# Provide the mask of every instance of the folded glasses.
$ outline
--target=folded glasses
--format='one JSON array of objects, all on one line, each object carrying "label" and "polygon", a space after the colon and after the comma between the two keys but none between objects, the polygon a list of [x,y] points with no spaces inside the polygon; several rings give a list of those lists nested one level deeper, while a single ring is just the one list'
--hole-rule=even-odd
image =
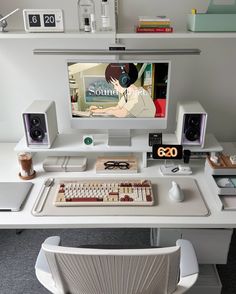
[{"label": "folded glasses", "polygon": [[104,163],[105,169],[113,169],[118,168],[124,170],[125,170],[130,168],[130,164],[128,162],[122,161],[108,161]]}]

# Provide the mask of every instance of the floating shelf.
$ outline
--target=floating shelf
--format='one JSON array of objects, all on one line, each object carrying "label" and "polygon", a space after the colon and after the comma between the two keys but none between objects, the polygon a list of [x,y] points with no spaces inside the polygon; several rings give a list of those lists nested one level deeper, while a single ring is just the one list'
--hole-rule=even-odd
[{"label": "floating shelf", "polygon": [[[107,135],[99,134],[94,134],[94,139],[95,143],[94,146],[85,146],[82,142],[82,134],[59,134],[56,139],[53,145],[50,149],[46,148],[29,148],[27,147],[25,138],[23,137],[15,147],[15,151],[45,152],[105,152],[131,152],[129,153],[138,152],[152,152],[152,147],[148,146],[148,135],[135,135],[131,137],[131,146],[107,146]],[[222,146],[219,143],[216,139],[213,134],[207,134],[205,138],[205,144],[204,148],[197,146],[188,146],[184,149],[189,149],[194,152],[210,152],[212,151],[219,152],[223,150]],[[163,134],[163,144],[178,144],[177,139],[175,134]]]},{"label": "floating shelf", "polygon": [[117,33],[113,31],[107,32],[102,32],[88,33],[76,31],[67,31],[63,33],[57,32],[59,33],[28,33],[24,31],[10,31],[6,33],[0,33],[0,39],[107,39],[111,38],[124,39],[232,39],[236,38],[236,32],[199,32],[182,31],[178,31],[171,33],[134,33],[136,32],[128,30],[121,30]]},{"label": "floating shelf", "polygon": [[170,33],[137,33],[133,31],[133,32],[129,30],[122,30],[116,34],[116,38],[121,39],[223,39],[229,39],[236,38],[236,32],[199,32],[182,31],[178,31]]},{"label": "floating shelf", "polygon": [[108,139],[107,135],[103,134],[97,134],[93,135],[94,137],[94,142],[95,142],[93,146],[87,146],[82,143],[82,139],[83,135],[79,134],[59,134],[54,142],[52,147],[50,149],[46,148],[29,148],[27,147],[25,138],[23,137],[15,147],[15,151],[19,151],[42,152],[100,152],[105,152],[103,153],[110,152],[142,152],[151,151],[151,147],[148,146],[148,139],[147,135],[142,135],[132,136],[131,141],[131,146],[108,146],[107,143]]},{"label": "floating shelf", "polygon": [[77,31],[68,31],[61,33],[62,32],[52,33],[28,33],[24,31],[10,31],[6,33],[0,33],[0,39],[104,39],[115,38],[115,32],[110,31],[108,32],[101,32],[89,33]]}]

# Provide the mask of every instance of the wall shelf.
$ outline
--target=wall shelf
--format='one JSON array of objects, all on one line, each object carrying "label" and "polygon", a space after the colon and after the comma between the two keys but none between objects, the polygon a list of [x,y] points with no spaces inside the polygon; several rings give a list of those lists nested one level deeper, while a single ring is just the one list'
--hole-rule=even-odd
[{"label": "wall shelf", "polygon": [[76,31],[67,31],[63,33],[57,32],[59,33],[28,33],[24,31],[10,31],[6,33],[0,33],[0,39],[104,39],[115,38],[115,32],[110,31],[108,32],[99,32],[91,33],[81,32],[74,30]]},{"label": "wall shelf", "polygon": [[88,33],[76,31],[77,30],[71,31],[67,31],[63,33],[28,33],[24,31],[10,31],[6,33],[0,33],[0,39],[116,39],[114,38],[121,39],[232,39],[236,38],[236,32],[201,32],[201,33],[186,31],[178,31],[171,33],[135,33],[134,31],[126,30],[122,30],[116,33],[114,31],[106,32],[102,32]]},{"label": "wall shelf", "polygon": [[133,32],[129,30],[122,30],[116,34],[116,38],[121,39],[141,39],[139,38],[146,39],[227,39],[236,38],[236,32],[205,32],[197,33],[199,32],[182,31],[178,31],[170,33],[137,33],[133,31]]}]

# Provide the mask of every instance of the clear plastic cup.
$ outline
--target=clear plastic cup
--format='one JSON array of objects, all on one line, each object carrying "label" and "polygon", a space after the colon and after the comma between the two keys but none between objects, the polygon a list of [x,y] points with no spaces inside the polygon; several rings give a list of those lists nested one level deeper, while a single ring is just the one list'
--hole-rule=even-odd
[{"label": "clear plastic cup", "polygon": [[20,171],[19,176],[23,179],[30,179],[34,177],[35,176],[35,172],[33,168],[32,155],[30,152],[22,152],[18,153],[18,159],[20,167]]}]

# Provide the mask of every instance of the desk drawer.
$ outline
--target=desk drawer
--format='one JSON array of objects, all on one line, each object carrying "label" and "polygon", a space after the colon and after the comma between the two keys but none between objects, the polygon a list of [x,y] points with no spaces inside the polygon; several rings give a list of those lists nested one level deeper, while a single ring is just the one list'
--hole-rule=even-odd
[{"label": "desk drawer", "polygon": [[175,245],[176,240],[181,238],[191,241],[194,247],[197,257],[199,264],[226,264],[227,260],[230,243],[233,230],[231,229],[151,229],[151,246],[160,246],[162,247]]}]

